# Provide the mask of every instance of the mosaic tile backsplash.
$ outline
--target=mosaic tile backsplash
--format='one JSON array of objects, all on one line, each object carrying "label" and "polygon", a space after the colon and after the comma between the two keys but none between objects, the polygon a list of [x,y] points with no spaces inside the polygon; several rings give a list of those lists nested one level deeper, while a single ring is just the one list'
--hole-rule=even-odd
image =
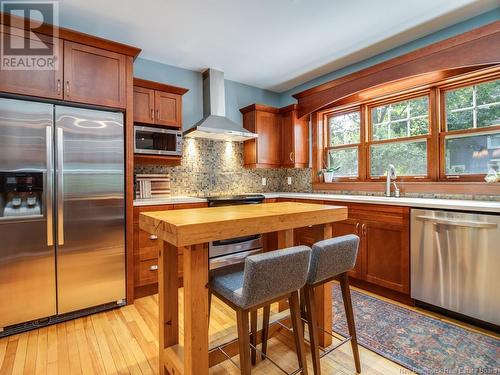
[{"label": "mosaic tile backsplash", "polygon": [[[180,166],[171,167],[160,165],[138,165],[134,168],[136,173],[169,173],[171,181],[171,192],[172,196],[186,195],[191,196],[205,196],[214,195],[237,194],[252,192],[311,192],[311,169],[259,169],[251,170],[243,167],[243,143],[186,138],[184,144],[182,161]],[[287,177],[292,177],[292,185],[287,185]],[[262,180],[265,176],[268,185],[262,186]]]}]

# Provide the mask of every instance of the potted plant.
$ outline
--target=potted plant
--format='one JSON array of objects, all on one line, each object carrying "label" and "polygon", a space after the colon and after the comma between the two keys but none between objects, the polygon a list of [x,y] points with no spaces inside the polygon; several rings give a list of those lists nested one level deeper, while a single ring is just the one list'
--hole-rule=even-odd
[{"label": "potted plant", "polygon": [[318,171],[318,176],[323,175],[324,179],[324,182],[328,183],[332,183],[334,178],[334,173],[340,170],[341,167],[339,166],[337,167],[330,167],[322,169]]}]

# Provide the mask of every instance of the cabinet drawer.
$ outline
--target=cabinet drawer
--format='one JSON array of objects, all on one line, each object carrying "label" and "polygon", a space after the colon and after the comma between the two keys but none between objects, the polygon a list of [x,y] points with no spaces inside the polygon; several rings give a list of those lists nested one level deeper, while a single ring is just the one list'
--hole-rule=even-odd
[{"label": "cabinet drawer", "polygon": [[139,230],[139,260],[141,261],[151,259],[158,258],[159,254],[159,246],[161,245],[160,240],[154,238],[157,237],[144,231]]},{"label": "cabinet drawer", "polygon": [[149,259],[151,260],[140,261],[138,267],[138,276],[137,285],[139,286],[156,283],[158,282],[158,259]]}]

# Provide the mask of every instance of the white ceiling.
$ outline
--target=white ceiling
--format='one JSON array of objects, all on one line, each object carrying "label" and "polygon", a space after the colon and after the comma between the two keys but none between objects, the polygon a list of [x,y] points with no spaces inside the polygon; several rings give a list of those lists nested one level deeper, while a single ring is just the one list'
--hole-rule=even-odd
[{"label": "white ceiling", "polygon": [[210,67],[224,71],[226,78],[258,87],[282,92],[315,77],[384,51],[499,6],[499,0],[142,0],[60,0],[60,25],[143,48],[140,57],[197,71]]}]

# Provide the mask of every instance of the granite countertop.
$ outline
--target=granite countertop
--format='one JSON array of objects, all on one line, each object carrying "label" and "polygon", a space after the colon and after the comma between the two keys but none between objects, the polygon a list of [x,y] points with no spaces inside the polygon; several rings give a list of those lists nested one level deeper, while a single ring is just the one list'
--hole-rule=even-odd
[{"label": "granite countertop", "polygon": [[[500,202],[490,201],[468,200],[443,199],[421,198],[409,198],[403,197],[397,198],[391,197],[355,195],[330,194],[316,193],[296,193],[277,192],[273,193],[261,193],[267,198],[277,198],[304,199],[345,202],[379,204],[403,206],[421,208],[444,209],[469,211],[490,212],[500,213]],[[169,198],[139,199],[134,201],[134,206],[160,205],[165,204],[195,203],[206,202],[206,198],[189,197],[180,196]]]}]

